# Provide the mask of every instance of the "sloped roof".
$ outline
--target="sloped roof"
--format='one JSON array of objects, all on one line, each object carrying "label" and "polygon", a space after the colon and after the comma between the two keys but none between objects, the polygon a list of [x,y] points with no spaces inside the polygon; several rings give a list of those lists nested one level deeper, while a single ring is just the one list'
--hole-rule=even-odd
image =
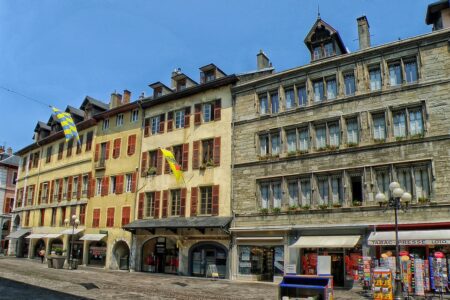
[{"label": "sloped roof", "polygon": [[314,24],[305,38],[304,42],[311,51],[311,43],[312,38],[315,33],[317,28],[322,26],[327,30],[330,32],[330,36],[335,38],[337,42],[342,54],[344,54],[348,53],[348,52],[337,30],[323,20],[319,17]]},{"label": "sloped roof", "polygon": [[435,2],[428,5],[427,10],[426,18],[425,20],[427,25],[429,25],[433,23],[438,15],[437,13],[444,9],[449,8],[450,6],[450,0],[441,0],[436,2]]},{"label": "sloped roof", "polygon": [[81,106],[80,105],[80,110],[85,110],[86,105],[89,103],[102,109],[107,110],[109,109],[109,104],[107,104],[99,100],[93,98],[89,96],[86,96]]},{"label": "sloped roof", "polygon": [[80,109],[73,107],[69,105],[68,105],[65,111],[70,113],[74,115],[76,115],[82,118],[84,117],[84,111]]},{"label": "sloped roof", "polygon": [[35,132],[39,129],[38,128],[44,129],[48,131],[51,131],[51,127],[49,126],[45,123],[41,121],[38,121],[38,122],[35,128],[34,132]]},{"label": "sloped roof", "polygon": [[131,230],[134,229],[143,229],[166,228],[170,229],[183,228],[223,228],[229,225],[231,221],[232,217],[191,217],[187,218],[182,217],[178,218],[153,219],[137,220],[122,227],[125,229]]},{"label": "sloped roof", "polygon": [[10,155],[12,156],[8,156],[8,157],[1,160],[0,159],[0,164],[12,166],[19,167],[20,157],[15,155]]}]

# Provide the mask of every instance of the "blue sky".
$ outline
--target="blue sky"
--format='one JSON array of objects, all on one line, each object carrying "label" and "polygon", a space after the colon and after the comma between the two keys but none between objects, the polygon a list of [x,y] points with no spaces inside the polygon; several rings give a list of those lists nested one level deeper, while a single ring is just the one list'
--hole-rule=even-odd
[{"label": "blue sky", "polygon": [[[304,38],[317,18],[317,5],[320,4],[321,18],[339,31],[346,46],[353,52],[358,49],[356,18],[362,15],[368,16],[373,46],[429,32],[432,28],[425,24],[426,7],[434,0],[401,0],[397,1],[367,0],[271,0],[235,0],[217,1],[195,0],[170,0],[156,1],[132,0],[128,1],[96,0],[61,1],[57,0],[0,0],[0,85],[64,109],[68,105],[79,107],[86,94],[108,103],[112,91],[131,90],[134,101],[142,91],[150,95],[149,84],[159,80],[169,85],[171,71],[178,67],[195,80],[199,79],[199,67],[213,62],[228,74],[248,71],[256,69],[256,53],[263,48],[278,71],[309,63],[309,54],[303,42]],[[47,121],[51,113],[49,108],[0,89],[0,144],[13,147],[16,151],[31,143],[34,128],[38,120]]]}]

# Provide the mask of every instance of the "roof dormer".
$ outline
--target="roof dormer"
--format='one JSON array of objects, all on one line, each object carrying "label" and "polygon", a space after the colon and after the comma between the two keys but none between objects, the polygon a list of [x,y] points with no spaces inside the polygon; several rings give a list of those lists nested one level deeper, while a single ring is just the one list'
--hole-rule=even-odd
[{"label": "roof dormer", "polygon": [[35,134],[34,136],[34,140],[37,142],[41,140],[50,135],[51,129],[52,128],[45,123],[40,121],[39,120],[34,130]]},{"label": "roof dormer", "polygon": [[199,69],[201,70],[200,75],[200,82],[201,84],[209,82],[222,77],[225,77],[226,75],[222,70],[212,63],[207,65],[200,68]]},{"label": "roof dormer", "polygon": [[306,37],[304,41],[306,45],[310,51],[311,55],[311,61],[314,61],[328,57],[348,53],[338,32],[334,28],[318,17],[317,21],[314,24]]},{"label": "roof dormer", "polygon": [[157,98],[171,93],[173,92],[171,89],[161,82],[159,81],[152,84],[149,84],[149,88],[150,86],[153,90],[153,98]]},{"label": "roof dormer", "polygon": [[172,89],[178,92],[190,87],[196,86],[199,84],[193,80],[189,77],[180,71],[182,70],[178,68],[173,72],[172,73],[172,78],[171,76],[172,82]]}]

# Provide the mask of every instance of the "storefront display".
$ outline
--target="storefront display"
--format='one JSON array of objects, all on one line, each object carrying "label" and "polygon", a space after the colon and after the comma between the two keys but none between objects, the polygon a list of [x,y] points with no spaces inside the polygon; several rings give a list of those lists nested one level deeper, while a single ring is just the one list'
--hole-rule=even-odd
[{"label": "storefront display", "polygon": [[190,259],[192,266],[191,272],[192,276],[205,277],[207,276],[208,266],[213,266],[215,265],[219,274],[219,278],[225,278],[226,273],[226,269],[227,253],[226,249],[214,244],[203,244],[198,246],[194,246],[191,252],[191,259]]},{"label": "storefront display", "polygon": [[259,246],[238,246],[239,256],[239,274],[244,275],[254,275],[258,276],[258,280],[262,280],[273,281],[273,276],[283,276],[284,270],[284,247],[282,246],[265,247]]},{"label": "storefront display", "polygon": [[375,268],[373,271],[373,296],[374,300],[393,300],[393,279],[390,268]]},{"label": "storefront display", "polygon": [[142,251],[142,271],[146,272],[159,273],[177,274],[179,266],[178,249],[176,246],[176,243],[174,239],[162,237],[159,237],[148,240],[143,246]]},{"label": "storefront display", "polygon": [[88,264],[90,265],[105,266],[106,258],[107,246],[105,242],[99,241],[101,242],[92,242],[89,246],[89,251]]}]

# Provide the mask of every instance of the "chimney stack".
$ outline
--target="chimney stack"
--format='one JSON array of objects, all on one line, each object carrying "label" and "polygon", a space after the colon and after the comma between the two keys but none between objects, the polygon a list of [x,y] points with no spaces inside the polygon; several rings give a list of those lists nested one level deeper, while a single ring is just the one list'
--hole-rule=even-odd
[{"label": "chimney stack", "polygon": [[115,92],[111,94],[110,107],[110,109],[120,106],[122,103],[122,95]]},{"label": "chimney stack", "polygon": [[359,48],[361,51],[370,47],[370,39],[369,24],[367,19],[366,16],[362,16],[358,18],[357,17],[358,28]]},{"label": "chimney stack", "polygon": [[13,155],[13,152],[11,147],[8,147],[7,150],[7,154],[12,155]]},{"label": "chimney stack", "polygon": [[260,51],[257,55],[257,70],[259,70],[267,68],[271,66],[269,59],[263,51],[264,50],[260,50]]},{"label": "chimney stack", "polygon": [[145,97],[145,92],[141,92],[140,97],[139,95],[139,99],[144,99]]},{"label": "chimney stack", "polygon": [[131,93],[130,91],[126,90],[124,90],[123,93],[123,100],[122,104],[126,104],[130,103]]}]

